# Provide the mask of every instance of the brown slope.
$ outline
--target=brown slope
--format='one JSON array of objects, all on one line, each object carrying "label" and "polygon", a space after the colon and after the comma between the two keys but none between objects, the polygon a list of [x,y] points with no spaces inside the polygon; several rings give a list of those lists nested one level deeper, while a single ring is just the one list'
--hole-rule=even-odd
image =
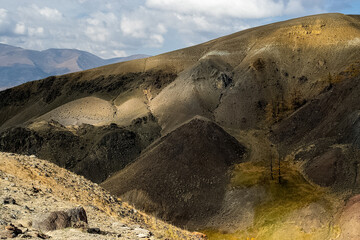
[{"label": "brown slope", "polygon": [[165,133],[169,132],[185,122],[191,119],[196,115],[200,115],[208,118],[214,120],[213,113],[218,106],[223,95],[228,89],[234,86],[232,76],[231,66],[219,57],[212,57],[212,58],[202,59],[191,68],[180,73],[177,79],[171,83],[149,103],[150,109],[159,119],[159,123],[162,127],[162,132]]},{"label": "brown slope", "polygon": [[244,147],[217,125],[209,121],[195,118],[162,138],[151,146],[132,164],[105,181],[102,185],[112,193],[129,201],[136,206],[178,225],[193,228],[198,225],[200,220],[205,222],[220,209],[230,177],[229,168],[234,164],[243,161],[245,151]]},{"label": "brown slope", "polygon": [[[319,94],[328,83],[327,79],[328,75],[338,73],[355,61],[359,59],[359,49],[356,43],[360,37],[359,22],[355,18],[339,14],[330,14],[306,17],[269,25],[247,30],[211,41],[211,46],[199,60],[200,64],[194,65],[192,69],[182,72],[176,80],[162,91],[150,104],[154,110],[155,115],[165,128],[178,118],[180,112],[190,118],[195,114],[193,110],[184,111],[183,106],[201,106],[196,113],[207,117],[211,116],[218,122],[227,127],[246,129],[257,127],[263,125],[266,114],[266,106],[280,102],[285,105],[282,111],[285,116],[308,100]],[[207,89],[200,84],[199,77],[204,82],[210,82],[217,75],[211,76],[212,70],[232,77],[232,86],[220,91],[221,98],[216,99],[216,108],[209,109],[208,105],[202,106],[201,94],[207,93]],[[163,103],[169,95],[176,96],[174,87],[188,89],[189,84],[195,90],[185,92],[189,96],[180,98],[181,105],[176,100],[163,111],[160,105],[161,112],[157,113],[157,103]],[[204,64],[208,66],[207,74],[203,72]],[[227,63],[227,69],[222,68]],[[207,102],[212,98],[207,97]]]},{"label": "brown slope", "polygon": [[359,65],[353,65],[351,69],[341,73],[337,78],[340,80],[336,84],[332,85],[315,99],[305,105],[286,119],[274,126],[273,131],[274,140],[279,144],[279,150],[282,155],[285,156],[295,152],[294,156],[296,161],[305,161],[304,170],[307,176],[314,182],[323,186],[330,186],[339,191],[345,191],[350,189],[354,192],[360,192],[358,172],[359,172],[358,160],[360,152],[359,144],[360,134],[358,130],[360,118],[360,80],[359,76],[353,77],[353,74],[359,71]]},{"label": "brown slope", "polygon": [[[202,239],[200,235],[193,234],[170,225],[143,213],[114,197],[98,185],[93,183],[86,179],[48,162],[34,157],[0,152],[0,198],[1,202],[0,215],[0,238],[3,239],[4,228],[9,224],[13,224],[23,230],[23,234],[19,235],[16,239],[30,238],[35,239],[45,239],[40,237],[25,235],[31,235],[35,226],[31,226],[32,221],[35,221],[47,213],[81,206],[85,208],[89,225],[82,229],[70,228],[53,231],[44,231],[45,234],[50,236],[54,239],[145,239],[140,235],[146,229],[151,231],[153,235],[150,239]],[[92,234],[86,231],[88,227],[101,229],[100,234]],[[4,200],[7,196],[15,200],[16,204],[4,204]],[[4,239],[12,239],[11,235]]]},{"label": "brown slope", "polygon": [[[358,59],[357,41],[360,39],[359,22],[358,18],[339,14],[326,14],[306,17],[268,25],[243,31],[202,44],[149,58],[111,65],[82,72],[30,83],[0,93],[1,99],[0,110],[1,116],[0,123],[3,128],[26,122],[70,101],[87,96],[95,96],[108,100],[131,94],[133,89],[150,90],[151,95],[149,100],[153,98],[170,82],[174,81],[177,75],[183,71],[192,68],[196,71],[195,64],[199,61],[206,61],[213,58],[220,58],[222,62],[230,67],[226,71],[232,73],[234,86],[230,89],[222,91],[222,97],[216,109],[211,112],[216,120],[227,126],[245,128],[257,126],[261,123],[264,117],[264,105],[280,99],[290,103],[295,92],[304,99],[309,99],[318,94],[326,84],[323,80],[331,73],[337,73],[354,61]],[[200,109],[197,113],[203,115],[204,109]],[[161,113],[158,120],[163,121]],[[176,106],[172,106],[176,114]],[[190,105],[194,98],[190,98]]]},{"label": "brown slope", "polygon": [[[350,72],[346,71],[337,76],[339,82],[333,84],[317,97],[290,116],[274,127],[274,135],[276,140],[283,143],[283,149],[291,150],[298,144],[302,144],[320,138],[333,138],[344,143],[348,143],[356,145],[360,148],[359,140],[360,136],[357,127],[359,123],[360,89],[360,77],[355,73],[360,71],[360,65],[358,64],[352,67]],[[354,70],[356,78],[352,76]]]}]

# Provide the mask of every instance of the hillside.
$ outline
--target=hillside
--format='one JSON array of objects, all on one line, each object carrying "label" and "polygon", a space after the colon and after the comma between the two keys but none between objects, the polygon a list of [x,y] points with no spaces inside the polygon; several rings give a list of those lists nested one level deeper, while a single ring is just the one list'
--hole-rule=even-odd
[{"label": "hillside", "polygon": [[[114,198],[99,186],[83,178],[47,162],[31,156],[26,156],[8,153],[0,153],[0,184],[1,188],[0,227],[0,236],[3,237],[7,232],[2,229],[11,223],[23,231],[17,238],[38,238],[40,233],[44,234],[52,239],[145,239],[201,239],[201,235],[193,234],[179,229],[138,211],[119,199]],[[38,231],[36,222],[48,213],[73,208],[79,206],[85,209],[88,222],[85,226],[61,229],[57,229],[53,231]]]},{"label": "hillside", "polygon": [[0,43],[0,89],[11,87],[30,81],[44,78],[53,75],[58,75],[85,70],[101,66],[119,62],[128,61],[136,59],[148,57],[149,56],[139,54],[126,57],[107,59],[103,59],[87,52],[74,49],[50,49],[42,51],[29,50]]},{"label": "hillside", "polygon": [[359,239],[357,207],[360,193],[359,178],[360,135],[359,131],[360,57],[360,16],[338,14],[322,14],[284,21],[239,32],[198,45],[148,58],[130,61],[31,82],[0,92],[0,150],[35,155],[66,168],[100,184],[112,193],[145,211],[181,227],[206,233],[212,239]]}]

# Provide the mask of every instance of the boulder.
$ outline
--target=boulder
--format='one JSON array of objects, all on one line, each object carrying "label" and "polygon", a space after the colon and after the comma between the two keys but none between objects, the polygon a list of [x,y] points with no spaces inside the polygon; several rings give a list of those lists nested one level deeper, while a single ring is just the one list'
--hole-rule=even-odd
[{"label": "boulder", "polygon": [[33,222],[33,227],[42,231],[49,231],[66,228],[69,227],[78,227],[76,228],[83,226],[88,223],[86,213],[83,207],[78,207],[76,208],[70,209],[66,211],[56,211],[44,214],[41,215],[36,217]]},{"label": "boulder", "polygon": [[133,230],[137,237],[140,238],[148,238],[152,236],[152,233],[149,231],[145,229],[139,227],[137,228],[136,228]]},{"label": "boulder", "polygon": [[5,197],[3,201],[3,204],[16,204],[16,200],[14,198],[10,197]]},{"label": "boulder", "polygon": [[70,220],[72,223],[83,222],[88,223],[87,218],[86,212],[85,211],[83,207],[78,207],[76,208],[70,209],[67,211],[68,217],[69,215]]},{"label": "boulder", "polygon": [[6,226],[4,230],[0,232],[0,239],[14,238],[18,236],[18,235],[22,233],[22,231],[18,228],[12,224],[11,224],[7,226]]}]

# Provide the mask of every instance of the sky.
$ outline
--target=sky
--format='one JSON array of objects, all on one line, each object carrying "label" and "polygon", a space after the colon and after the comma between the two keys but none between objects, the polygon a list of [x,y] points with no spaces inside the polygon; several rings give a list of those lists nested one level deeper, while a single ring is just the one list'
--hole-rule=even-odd
[{"label": "sky", "polygon": [[104,58],[121,57],[136,54],[144,54],[155,55],[201,43],[219,37],[253,27],[270,23],[308,15],[332,12],[338,12],[348,14],[360,14],[360,0],[10,0],[0,0],[0,42],[29,49],[42,50],[50,48],[67,48],[87,51]]}]

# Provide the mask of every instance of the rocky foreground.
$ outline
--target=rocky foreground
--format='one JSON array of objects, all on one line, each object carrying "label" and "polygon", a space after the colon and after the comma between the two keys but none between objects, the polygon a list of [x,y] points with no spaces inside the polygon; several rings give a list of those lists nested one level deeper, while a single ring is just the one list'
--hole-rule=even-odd
[{"label": "rocky foreground", "polygon": [[79,176],[46,161],[41,160],[33,156],[27,156],[8,153],[0,153],[0,239],[7,239],[11,238],[20,239],[26,238],[43,239],[162,239],[204,239],[204,235],[197,233],[191,233],[172,226],[138,211],[119,199],[114,198],[99,186]]}]

